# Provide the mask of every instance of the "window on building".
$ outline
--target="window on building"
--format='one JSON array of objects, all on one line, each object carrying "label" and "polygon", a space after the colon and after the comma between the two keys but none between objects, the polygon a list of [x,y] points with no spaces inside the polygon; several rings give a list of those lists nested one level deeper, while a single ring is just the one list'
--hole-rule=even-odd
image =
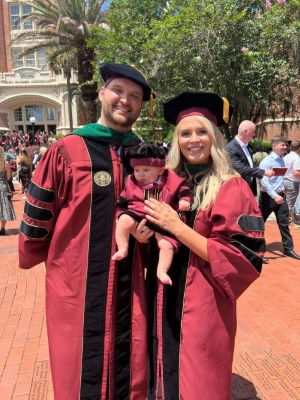
[{"label": "window on building", "polygon": [[35,53],[31,53],[23,57],[19,58],[20,54],[26,49],[18,48],[13,48],[12,50],[13,68],[17,68],[25,66],[36,67],[40,68],[43,70],[47,70],[47,62],[45,49],[40,49],[36,52]]},{"label": "window on building", "polygon": [[19,30],[20,28],[20,6],[17,4],[12,3],[9,8],[10,12],[10,18],[11,30]]},{"label": "window on building", "polygon": [[43,70],[45,70],[47,66],[46,53],[45,49],[41,48],[43,49],[39,49],[36,53],[37,59],[37,66]]},{"label": "window on building", "polygon": [[14,111],[14,117],[15,121],[21,121],[23,120],[22,115],[22,109],[20,106],[18,109],[17,107]]},{"label": "window on building", "polygon": [[35,60],[35,55],[34,53],[30,53],[25,56],[25,65],[28,66],[34,66],[36,65]]},{"label": "window on building", "polygon": [[11,3],[9,7],[10,17],[11,30],[18,30],[23,29],[25,30],[32,29],[32,21],[24,21],[21,25],[20,21],[20,18],[29,15],[32,11],[32,7],[28,4],[25,3],[21,4],[17,3]]},{"label": "window on building", "polygon": [[17,48],[13,48],[12,51],[13,67],[16,68],[22,67],[24,65],[23,62],[23,58],[19,58],[20,54],[22,53],[22,49]]},{"label": "window on building", "polygon": [[44,120],[44,117],[43,106],[37,105],[26,105],[25,108],[26,121],[30,121],[30,117],[34,116],[38,122]]},{"label": "window on building", "polygon": [[[32,8],[28,3],[27,5],[26,3],[22,5],[22,16],[26,16],[32,13]],[[29,30],[32,29],[32,21],[24,21],[23,25],[23,29],[25,30]]]},{"label": "window on building", "polygon": [[50,121],[54,121],[55,119],[55,109],[52,108],[48,108],[47,111],[47,120]]}]

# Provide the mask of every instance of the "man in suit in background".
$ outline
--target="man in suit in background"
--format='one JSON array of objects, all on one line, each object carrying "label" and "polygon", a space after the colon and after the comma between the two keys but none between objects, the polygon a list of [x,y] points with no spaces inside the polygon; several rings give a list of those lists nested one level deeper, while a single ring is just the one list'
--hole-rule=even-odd
[{"label": "man in suit in background", "polygon": [[265,176],[270,177],[274,176],[274,171],[270,170],[264,170],[254,166],[251,149],[249,148],[248,143],[255,137],[256,125],[252,121],[248,120],[243,120],[240,124],[238,128],[238,132],[234,139],[233,139],[227,144],[226,149],[230,157],[233,167],[249,185],[255,197],[257,194],[257,187],[256,178],[262,179],[264,175]]}]

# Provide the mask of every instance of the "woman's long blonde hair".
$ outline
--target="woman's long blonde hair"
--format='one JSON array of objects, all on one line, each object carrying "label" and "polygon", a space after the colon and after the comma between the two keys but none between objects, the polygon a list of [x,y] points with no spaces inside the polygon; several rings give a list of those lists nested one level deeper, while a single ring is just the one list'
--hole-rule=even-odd
[{"label": "woman's long blonde hair", "polygon": [[26,164],[31,165],[32,163],[31,157],[29,155],[26,149],[27,148],[21,148],[19,152],[19,162],[24,162]]},{"label": "woman's long blonde hair", "polygon": [[[212,204],[223,182],[234,176],[239,176],[239,174],[233,170],[229,157],[225,149],[226,141],[220,130],[206,118],[202,116],[191,116],[197,121],[199,121],[212,139],[210,165],[208,169],[204,172],[196,186],[194,197],[198,200],[199,208],[205,210]],[[181,120],[177,125],[174,132],[171,148],[168,154],[167,164],[166,167],[174,171],[179,175],[189,180],[192,179],[184,167],[184,158],[180,150],[178,141],[181,125]],[[197,178],[201,173],[193,177],[197,183]]]}]

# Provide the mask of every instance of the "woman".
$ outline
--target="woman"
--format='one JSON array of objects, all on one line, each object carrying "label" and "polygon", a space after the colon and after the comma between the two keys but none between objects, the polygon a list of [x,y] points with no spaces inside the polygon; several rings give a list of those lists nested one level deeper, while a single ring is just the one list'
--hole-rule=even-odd
[{"label": "woman", "polygon": [[31,158],[28,154],[26,148],[21,148],[19,153],[19,157],[17,159],[17,163],[19,167],[19,177],[22,187],[22,194],[26,194],[32,177],[32,162]]},{"label": "woman", "polygon": [[160,385],[163,400],[230,400],[230,392],[232,363],[236,330],[236,300],[251,283],[259,277],[265,245],[263,234],[264,226],[257,204],[246,182],[233,171],[224,148],[224,139],[217,126],[228,122],[229,106],[226,100],[213,93],[184,93],[165,104],[165,119],[176,125],[172,145],[169,154],[169,167],[187,179],[194,194],[194,201],[188,216],[188,224],[184,224],[172,208],[153,199],[145,201],[148,220],[173,234],[182,244],[169,271],[173,284],[172,288],[160,285],[156,293],[150,290],[155,286],[154,273],[150,267],[148,276],[150,295],[155,305],[149,314],[155,316],[152,331],[149,400],[157,399]]},{"label": "woman", "polygon": [[16,218],[12,203],[11,201],[12,193],[7,181],[11,179],[12,175],[12,172],[10,168],[8,163],[5,162],[5,155],[4,150],[0,147],[0,216],[1,224],[0,235],[5,235],[5,226],[7,221],[15,220]]}]

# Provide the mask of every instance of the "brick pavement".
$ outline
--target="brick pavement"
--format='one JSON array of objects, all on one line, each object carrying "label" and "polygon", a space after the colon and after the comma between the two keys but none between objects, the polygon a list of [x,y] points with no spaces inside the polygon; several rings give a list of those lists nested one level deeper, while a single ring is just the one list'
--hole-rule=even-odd
[{"label": "brick pavement", "polygon": [[[281,247],[277,226],[273,220],[266,223],[266,236],[268,247],[269,264],[264,266],[263,274],[238,301],[238,325],[232,391],[232,400],[283,400],[287,399],[300,400],[300,295],[299,291],[300,273],[300,262],[283,256],[280,251]],[[53,398],[45,322],[44,289],[44,265],[28,270],[17,269],[17,236],[24,200],[17,193],[13,200],[18,219],[17,221],[7,223],[7,236],[0,236],[0,400],[49,400]],[[300,228],[295,226],[290,229],[294,238],[296,251],[300,252]]]}]

